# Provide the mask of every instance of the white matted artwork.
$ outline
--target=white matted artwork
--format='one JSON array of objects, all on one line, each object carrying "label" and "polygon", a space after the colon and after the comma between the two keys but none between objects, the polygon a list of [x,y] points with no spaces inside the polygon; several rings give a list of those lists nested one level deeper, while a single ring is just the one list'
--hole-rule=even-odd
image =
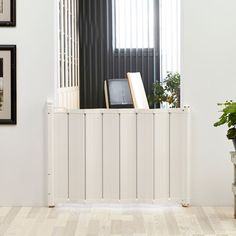
[{"label": "white matted artwork", "polygon": [[139,109],[149,109],[149,105],[148,103],[146,94],[141,76],[142,75],[138,72],[134,73],[127,73],[127,77],[128,79],[131,92],[134,106],[134,108]]},{"label": "white matted artwork", "polygon": [[16,124],[16,46],[14,45],[0,45],[0,124]]},{"label": "white matted artwork", "polygon": [[16,0],[0,0],[0,26],[15,26],[16,24]]},{"label": "white matted artwork", "polygon": [[3,111],[3,103],[4,97],[3,82],[3,58],[0,58],[0,112]]}]

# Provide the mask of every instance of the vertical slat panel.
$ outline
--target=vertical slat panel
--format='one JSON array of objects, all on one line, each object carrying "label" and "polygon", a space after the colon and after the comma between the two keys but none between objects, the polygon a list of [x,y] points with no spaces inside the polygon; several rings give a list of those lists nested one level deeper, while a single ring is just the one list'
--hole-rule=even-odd
[{"label": "vertical slat panel", "polygon": [[99,113],[94,113],[88,114],[90,113],[86,114],[86,199],[89,200],[98,200],[102,199],[102,115]]},{"label": "vertical slat panel", "polygon": [[74,55],[74,75],[75,85],[78,86],[77,79],[77,65],[79,62],[78,63],[76,56],[77,58],[77,42],[79,45],[79,38],[77,34],[80,26],[79,23],[79,18],[80,16],[78,14],[76,8],[77,10],[77,1],[73,1],[74,3],[73,11],[74,19],[74,48],[73,47]]},{"label": "vertical slat panel", "polygon": [[[75,56],[76,58],[76,68],[75,66],[76,72],[76,78],[77,86],[80,86],[79,73],[80,64],[79,57],[79,27],[76,27],[76,38],[75,36],[76,44],[75,48],[76,52]],[[76,8],[75,15],[76,22],[79,26],[78,18],[79,14],[79,7],[80,3],[78,2],[76,2],[75,5],[75,10]]]},{"label": "vertical slat panel", "polygon": [[184,168],[184,162],[186,159],[186,146],[185,146],[187,142],[186,138],[187,130],[187,117],[185,113],[171,113],[170,118],[170,197],[173,199],[181,199],[185,196],[183,196],[184,192],[184,182],[183,184],[185,171]]},{"label": "vertical slat panel", "polygon": [[60,17],[61,28],[60,35],[61,51],[61,82],[61,86],[59,87],[64,87],[65,85],[65,39],[65,20],[65,5],[64,0],[60,0],[61,10],[60,15],[61,19]]},{"label": "vertical slat panel", "polygon": [[141,113],[143,114],[138,114],[137,119],[137,158],[138,174],[137,172],[138,183],[137,188],[138,186],[138,200],[142,201],[145,200],[152,200],[153,198],[153,114],[147,114]]},{"label": "vertical slat panel", "polygon": [[64,46],[65,54],[65,87],[68,87],[69,85],[68,80],[69,82],[68,77],[69,79],[68,70],[69,70],[68,65],[68,0],[64,0],[65,7],[64,10],[64,31],[65,47]]},{"label": "vertical slat panel", "polygon": [[137,155],[136,154],[136,114],[121,114],[120,121],[120,169],[121,167],[120,174],[121,172],[120,178],[121,196],[121,200],[132,200],[136,199],[136,159]]},{"label": "vertical slat panel", "polygon": [[[57,24],[58,33],[57,46],[57,58],[58,62],[57,69],[57,88],[61,88],[62,84],[61,77],[62,59],[61,48],[61,34],[62,36],[61,16],[62,11],[61,4],[61,0],[57,0],[58,5],[57,12],[58,17]],[[58,100],[58,97],[57,98]]]},{"label": "vertical slat panel", "polygon": [[154,186],[155,194],[154,196],[155,200],[162,199],[168,199],[169,197],[169,142],[169,113],[165,112],[161,113],[155,114],[154,124],[155,130],[154,129],[155,134],[154,139],[154,151],[155,155],[154,166]]},{"label": "vertical slat panel", "polygon": [[71,53],[72,53],[71,58],[72,68],[71,67],[72,72],[71,70],[72,76],[72,84],[73,86],[77,86],[75,82],[75,30],[76,24],[75,19],[76,17],[74,13],[75,4],[75,0],[72,0],[72,4],[71,8],[72,6],[71,13],[72,17],[71,18],[71,24],[72,38],[71,42],[72,44]]},{"label": "vertical slat panel", "polygon": [[55,170],[54,174],[55,178],[55,201],[56,203],[61,202],[65,202],[68,198],[68,121],[67,119],[68,117],[66,113],[56,113],[54,117],[54,160],[55,166],[54,164]]},{"label": "vertical slat panel", "polygon": [[68,0],[67,13],[67,21],[68,33],[67,38],[68,36],[67,40],[68,39],[67,41],[68,47],[67,55],[68,59],[68,87],[71,87],[72,86],[71,81],[72,83],[71,74],[71,45],[72,47],[71,42],[71,0]]},{"label": "vertical slat panel", "polygon": [[70,114],[69,117],[69,197],[71,201],[78,201],[85,200],[85,128],[84,123],[85,125],[84,118],[85,116],[82,114]]},{"label": "vertical slat panel", "polygon": [[120,164],[119,155],[119,115],[118,113],[116,114],[104,114],[103,117],[103,189],[103,196],[105,200],[118,200],[119,198],[119,162]]}]

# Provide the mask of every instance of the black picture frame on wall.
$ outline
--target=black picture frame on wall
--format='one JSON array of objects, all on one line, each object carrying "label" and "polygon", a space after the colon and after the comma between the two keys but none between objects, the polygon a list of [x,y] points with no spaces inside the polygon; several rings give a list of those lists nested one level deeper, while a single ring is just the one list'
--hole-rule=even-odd
[{"label": "black picture frame on wall", "polygon": [[16,0],[0,0],[0,27],[12,27],[16,26]]},{"label": "black picture frame on wall", "polygon": [[17,124],[17,94],[16,71],[16,45],[0,45],[0,125],[5,124],[13,125]]}]

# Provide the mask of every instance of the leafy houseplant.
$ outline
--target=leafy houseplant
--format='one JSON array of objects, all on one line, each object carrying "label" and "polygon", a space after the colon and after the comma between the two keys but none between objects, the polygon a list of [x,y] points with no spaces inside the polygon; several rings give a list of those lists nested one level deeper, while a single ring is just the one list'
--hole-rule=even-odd
[{"label": "leafy houseplant", "polygon": [[162,82],[156,81],[153,85],[153,93],[149,98],[149,102],[151,106],[155,104],[168,103],[170,108],[179,108],[180,106],[180,74],[178,73],[168,72],[166,77],[164,81]]},{"label": "leafy houseplant", "polygon": [[222,104],[217,104],[224,107],[222,111],[223,113],[219,119],[214,125],[216,127],[226,124],[227,124],[228,128],[229,128],[227,132],[227,138],[233,140],[234,146],[236,151],[236,102],[230,101],[226,101],[226,102]]}]

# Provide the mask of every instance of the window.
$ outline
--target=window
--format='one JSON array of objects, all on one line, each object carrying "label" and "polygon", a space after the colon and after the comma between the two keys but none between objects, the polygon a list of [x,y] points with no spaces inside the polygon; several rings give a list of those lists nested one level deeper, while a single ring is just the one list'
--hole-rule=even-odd
[{"label": "window", "polygon": [[128,0],[115,0],[115,17],[113,18],[115,27],[114,35],[115,41],[115,46],[117,49],[128,48],[154,48],[154,0],[132,0],[126,1]]},{"label": "window", "polygon": [[[134,48],[142,49],[145,48],[154,48],[154,18],[154,0],[115,0],[115,16],[114,20],[115,28],[115,49]],[[160,12],[160,37],[161,69],[162,79],[164,79],[168,71],[179,72],[180,74],[180,0],[159,0]]]},{"label": "window", "polygon": [[165,78],[168,71],[175,72],[180,72],[180,0],[160,0],[160,40],[161,62],[161,79]]},{"label": "window", "polygon": [[77,22],[78,11],[77,0],[58,0],[59,12],[59,16],[58,21],[59,25],[58,42],[58,85],[57,83],[58,91],[58,102],[59,106],[70,108],[78,108],[79,104],[78,102],[79,90],[79,74],[78,57],[79,53],[78,48],[78,26]]},{"label": "window", "polygon": [[147,95],[151,94],[153,82],[160,79],[160,60],[159,19],[159,0],[90,0],[80,0],[79,14],[80,22],[80,98],[81,108],[105,108],[104,89],[104,80],[113,79],[122,79],[127,77],[127,72],[139,72],[141,73],[145,89]]}]

